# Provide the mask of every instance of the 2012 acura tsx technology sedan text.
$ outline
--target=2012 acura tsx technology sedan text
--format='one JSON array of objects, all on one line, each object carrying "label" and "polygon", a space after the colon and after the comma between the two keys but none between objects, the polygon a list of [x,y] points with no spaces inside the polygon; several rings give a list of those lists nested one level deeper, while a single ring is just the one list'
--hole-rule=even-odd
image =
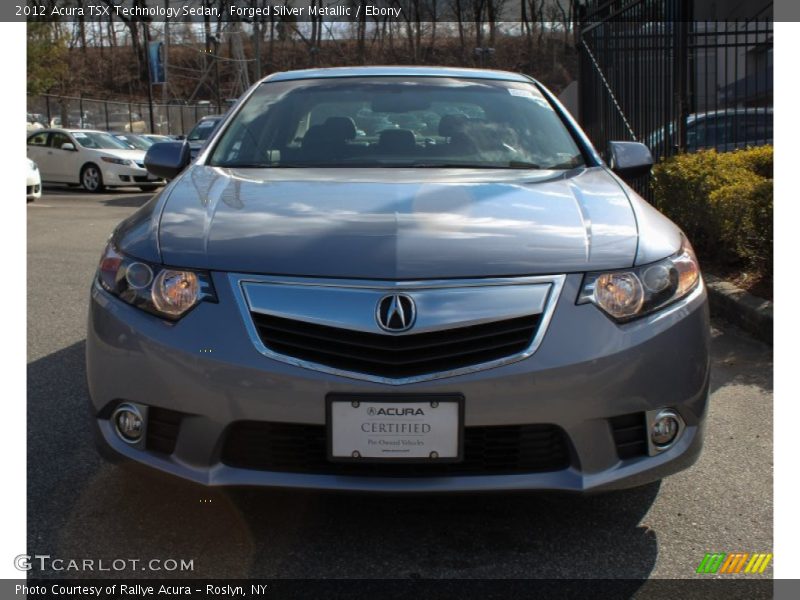
[{"label": "2012 acura tsx technology sedan text", "polygon": [[87,341],[87,380],[101,449],[202,484],[409,492],[538,489],[586,491],[638,486],[688,467],[700,454],[709,383],[709,327],[706,292],[692,248],[680,229],[640,198],[622,179],[648,172],[653,162],[646,147],[632,142],[611,142],[605,163],[573,120],[546,89],[525,75],[493,71],[435,68],[369,67],[275,73],[255,85],[235,106],[191,165],[188,146],[178,141],[153,145],[145,160],[151,174],[172,179],[162,191],[115,229],[103,254],[92,289]]}]

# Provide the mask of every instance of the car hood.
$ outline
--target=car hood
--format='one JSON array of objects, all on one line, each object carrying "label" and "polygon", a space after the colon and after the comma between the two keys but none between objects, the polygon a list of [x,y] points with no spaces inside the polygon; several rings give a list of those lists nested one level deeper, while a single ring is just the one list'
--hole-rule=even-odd
[{"label": "car hood", "polygon": [[156,230],[161,261],[169,265],[224,271],[319,277],[402,279],[499,276],[574,272],[630,266],[635,262],[637,247],[637,223],[630,199],[618,181],[603,168],[555,171],[392,169],[284,169],[236,170],[193,165],[165,190],[157,226],[151,221],[150,231]]}]

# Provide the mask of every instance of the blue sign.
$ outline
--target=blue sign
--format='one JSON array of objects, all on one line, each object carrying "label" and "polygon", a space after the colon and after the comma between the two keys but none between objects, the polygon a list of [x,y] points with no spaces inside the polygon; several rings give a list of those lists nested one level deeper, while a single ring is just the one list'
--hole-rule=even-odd
[{"label": "blue sign", "polygon": [[148,55],[150,70],[150,75],[151,83],[159,84],[160,83],[165,83],[166,79],[163,55],[163,42],[149,42],[148,47]]}]

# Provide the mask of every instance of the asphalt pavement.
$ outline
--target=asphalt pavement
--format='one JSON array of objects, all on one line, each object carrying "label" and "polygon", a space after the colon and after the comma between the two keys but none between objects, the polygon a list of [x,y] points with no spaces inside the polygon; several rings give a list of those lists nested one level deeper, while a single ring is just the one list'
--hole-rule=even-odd
[{"label": "asphalt pavement", "polygon": [[106,560],[122,558],[194,560],[193,572],[141,572],[141,566],[117,572],[42,572],[38,576],[100,577],[115,576],[425,578],[691,578],[706,552],[771,552],[773,540],[772,455],[772,349],[724,322],[714,322],[712,392],[705,447],[699,462],[689,470],[640,489],[588,496],[557,494],[473,495],[404,497],[239,490],[213,490],[105,462],[96,454],[91,435],[85,386],[84,343],[89,288],[100,254],[113,227],[150,197],[136,190],[88,195],[77,189],[46,188],[43,197],[28,207],[28,552],[64,558]]}]

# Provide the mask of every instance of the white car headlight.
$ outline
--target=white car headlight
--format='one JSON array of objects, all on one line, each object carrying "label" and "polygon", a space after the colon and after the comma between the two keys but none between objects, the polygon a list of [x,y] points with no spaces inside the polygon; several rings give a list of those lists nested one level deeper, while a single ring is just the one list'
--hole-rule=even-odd
[{"label": "white car headlight", "polygon": [[125,166],[132,165],[134,162],[128,159],[123,159],[112,157],[102,156],[101,159],[102,161],[114,164]]},{"label": "white car headlight", "polygon": [[632,320],[660,309],[685,296],[697,286],[700,279],[699,265],[693,250],[688,240],[684,239],[680,250],[674,255],[657,262],[630,269],[586,274],[577,304],[593,303],[615,320],[622,322]]}]

